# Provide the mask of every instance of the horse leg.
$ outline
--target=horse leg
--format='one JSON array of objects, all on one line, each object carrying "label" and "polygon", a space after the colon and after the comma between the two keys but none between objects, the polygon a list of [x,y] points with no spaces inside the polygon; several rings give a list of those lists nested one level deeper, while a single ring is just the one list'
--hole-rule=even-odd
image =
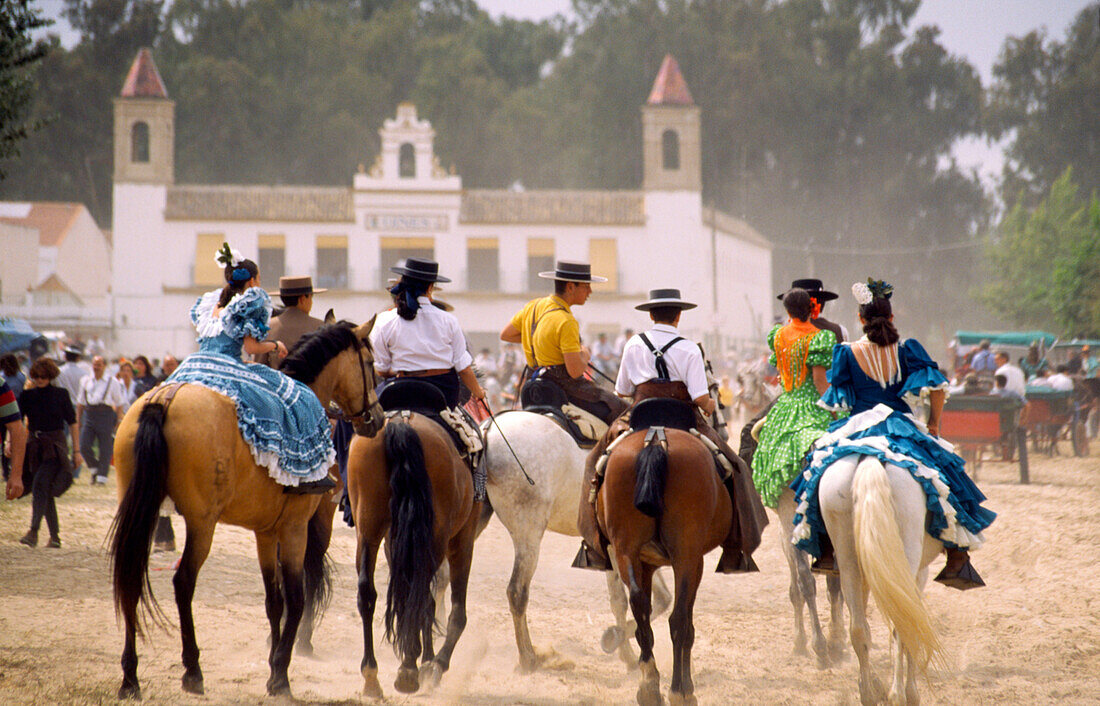
[{"label": "horse leg", "polygon": [[309,521],[307,517],[300,522],[291,523],[281,527],[278,542],[282,584],[286,613],[282,633],[276,641],[273,633],[273,646],[269,661],[271,672],[267,685],[268,695],[290,695],[290,687],[287,673],[305,604],[303,570],[307,528],[304,523]]},{"label": "horse leg", "polygon": [[795,650],[797,654],[806,654],[806,636],[803,617],[803,607],[807,607],[813,636],[813,649],[817,659],[817,668],[824,669],[828,663],[828,655],[827,644],[821,626],[816,605],[816,579],[811,571],[806,554],[795,547],[791,542],[795,509],[794,495],[792,490],[786,489],[779,499],[777,509],[781,542],[791,573],[790,598],[794,609],[796,629]]},{"label": "horse leg", "polygon": [[552,656],[552,651],[541,654],[534,648],[530,635],[526,613],[529,599],[530,584],[538,562],[542,537],[546,526],[519,528],[512,536],[514,547],[514,563],[507,590],[509,605],[512,616],[519,659],[517,670],[522,673],[529,673],[539,668],[545,660]]},{"label": "horse leg", "polygon": [[637,658],[627,636],[637,628],[636,624],[631,625],[626,616],[629,605],[622,579],[618,572],[617,560],[613,555],[612,559],[616,566],[616,571],[605,572],[608,589],[610,606],[616,621],[616,625],[608,628],[601,639],[601,645],[604,651],[609,653],[617,649],[620,659],[631,669],[636,669],[638,665]]},{"label": "horse leg", "polygon": [[620,566],[627,566],[627,575],[624,580],[628,585],[630,606],[637,626],[635,634],[640,649],[639,664],[641,672],[641,682],[635,697],[640,706],[659,706],[662,702],[658,672],[653,654],[654,638],[650,622],[651,614],[651,599],[653,567],[639,562],[631,562],[629,557],[619,553],[617,558]]},{"label": "horse leg", "polygon": [[[326,589],[317,582],[325,580],[310,576],[310,572],[306,571],[306,582],[305,589],[306,595],[305,606],[296,646],[298,654],[306,656],[313,655],[314,651],[312,640],[317,615],[316,606],[318,602],[315,597],[318,592]],[[326,557],[330,542],[336,504],[329,496],[324,496],[320,502],[313,518],[311,518],[309,528],[310,536],[308,541],[316,544],[316,548],[319,553],[319,561],[323,563],[327,561]]]},{"label": "horse leg", "polygon": [[270,630],[268,641],[269,651],[269,665],[274,664],[277,646],[283,633],[282,625],[285,603],[279,568],[279,547],[277,538],[273,534],[256,532],[256,547],[265,593],[265,608]]},{"label": "horse leg", "polygon": [[[421,632],[421,639],[422,649],[420,657],[421,661],[419,676],[421,683],[431,678],[435,668],[431,665],[435,658],[434,641],[433,633],[435,628],[434,620],[424,625]],[[429,599],[430,605],[430,611],[433,616],[437,613],[437,604],[435,587],[433,586],[432,594]],[[438,580],[438,571],[437,576],[436,580]]]},{"label": "horse leg", "polygon": [[675,577],[676,593],[674,607],[669,619],[670,631],[673,647],[673,673],[670,688],[670,705],[675,706],[693,706],[697,704],[691,672],[691,652],[694,641],[693,608],[703,571],[703,559],[700,555],[693,565],[678,567],[674,573]]},{"label": "horse leg", "polygon": [[188,521],[184,551],[173,579],[173,586],[179,615],[182,646],[182,660],[185,672],[182,678],[182,687],[184,691],[197,694],[204,694],[203,676],[199,663],[199,650],[196,639],[192,607],[192,602],[198,573],[209,553],[213,537],[214,525],[196,527]]},{"label": "horse leg", "polygon": [[363,693],[371,698],[382,699],[383,693],[377,675],[377,663],[373,643],[373,619],[377,598],[377,590],[374,584],[375,566],[379,547],[377,543],[369,543],[360,536],[357,547],[356,560],[358,576],[358,586],[357,603],[362,622],[364,642],[364,655],[361,665],[361,672],[364,679]]},{"label": "horse leg", "polygon": [[129,611],[124,613],[125,631],[125,642],[121,660],[121,664],[123,671],[123,681],[118,693],[118,700],[142,698],[137,672],[138,659],[136,649],[136,624],[137,620],[136,611],[132,615]]},{"label": "horse leg", "polygon": [[825,577],[830,607],[830,625],[828,641],[828,647],[829,659],[834,663],[840,662],[846,658],[846,653],[843,629],[843,611],[844,607],[839,576],[831,574]]},{"label": "horse leg", "polygon": [[448,670],[453,651],[467,623],[466,606],[466,597],[471,566],[474,541],[476,537],[480,508],[475,504],[475,509],[460,532],[452,539],[448,548],[447,558],[450,565],[451,579],[451,609],[444,643],[435,658],[430,664],[434,666],[426,675],[431,685],[437,686],[443,674]]}]

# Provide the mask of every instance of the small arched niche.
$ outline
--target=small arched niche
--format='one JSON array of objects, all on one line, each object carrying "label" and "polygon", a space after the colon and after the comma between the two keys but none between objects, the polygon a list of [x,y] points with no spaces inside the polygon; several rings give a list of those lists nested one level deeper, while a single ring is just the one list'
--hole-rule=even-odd
[{"label": "small arched niche", "polygon": [[667,129],[662,134],[662,157],[663,169],[668,170],[678,170],[680,167],[680,155],[678,134],[675,130]]},{"label": "small arched niche", "polygon": [[416,173],[415,149],[413,144],[409,143],[402,143],[399,149],[399,176],[402,178],[416,178]]},{"label": "small arched niche", "polygon": [[137,163],[148,163],[150,160],[149,137],[149,127],[147,123],[140,121],[133,124],[131,130],[131,161]]}]

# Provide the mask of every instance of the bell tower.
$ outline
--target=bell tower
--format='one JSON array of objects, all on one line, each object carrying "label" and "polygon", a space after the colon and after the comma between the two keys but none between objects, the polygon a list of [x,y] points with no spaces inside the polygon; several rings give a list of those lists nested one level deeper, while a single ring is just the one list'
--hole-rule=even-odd
[{"label": "bell tower", "polygon": [[174,101],[170,100],[149,48],[141,48],[129,71],[119,97],[114,100],[114,182],[119,183],[171,184],[174,180]]},{"label": "bell tower", "polygon": [[664,58],[646,103],[642,108],[643,140],[643,189],[647,191],[701,191],[700,109],[695,104],[674,57],[668,53]]}]

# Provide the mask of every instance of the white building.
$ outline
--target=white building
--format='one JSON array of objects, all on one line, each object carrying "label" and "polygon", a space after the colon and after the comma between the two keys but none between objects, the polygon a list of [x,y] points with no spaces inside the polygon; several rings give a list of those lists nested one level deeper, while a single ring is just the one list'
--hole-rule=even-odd
[{"label": "white building", "polygon": [[648,319],[632,308],[654,287],[677,287],[700,307],[684,316],[684,333],[714,343],[762,338],[771,313],[771,245],[745,222],[702,205],[699,114],[674,59],[666,57],[643,112],[645,166],[642,190],[465,190],[460,177],[441,168],[433,150],[434,130],[407,102],[380,128],[381,150],[372,167],[353,176],[351,188],[176,185],[173,178],[173,106],[148,50],[140,51],[115,106],[115,156],[112,290],[114,298],[114,348],[124,353],[183,354],[196,347],[187,312],[198,295],[224,283],[214,253],[224,240],[259,263],[263,286],[273,291],[280,275],[312,275],[315,286],[330,289],[315,299],[316,314],[333,307],[338,317],[362,322],[391,303],[383,287],[391,266],[406,256],[427,256],[439,261],[441,273],[453,279],[440,297],[453,305],[473,347],[490,346],[515,311],[531,298],[552,291],[552,284],[536,275],[552,268],[556,259],[590,261],[594,272],[609,278],[576,313],[586,337],[644,327]]}]

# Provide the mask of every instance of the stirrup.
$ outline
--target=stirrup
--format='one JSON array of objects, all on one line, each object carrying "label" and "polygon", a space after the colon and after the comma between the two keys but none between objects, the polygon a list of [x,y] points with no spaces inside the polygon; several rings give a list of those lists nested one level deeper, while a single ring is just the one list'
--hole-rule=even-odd
[{"label": "stirrup", "polygon": [[828,555],[815,559],[812,563],[810,568],[811,572],[816,574],[838,576],[840,575],[835,559],[835,555]]},{"label": "stirrup", "polygon": [[288,494],[302,495],[309,494],[323,494],[335,488],[337,484],[329,475],[318,480],[309,482],[303,482],[296,486],[285,486],[283,493]]},{"label": "stirrup", "polygon": [[582,540],[582,545],[571,565],[574,568],[578,568],[602,571],[611,571],[612,567],[610,561],[606,556],[589,545],[586,541]]},{"label": "stirrup", "polygon": [[758,567],[750,555],[739,552],[737,561],[730,559],[728,554],[724,550],[715,569],[715,573],[729,574],[740,573],[747,573],[760,572]]},{"label": "stirrup", "polygon": [[948,574],[946,565],[936,577],[934,580],[952,588],[963,591],[974,588],[985,587],[985,583],[973,567],[969,559],[954,574]]}]

